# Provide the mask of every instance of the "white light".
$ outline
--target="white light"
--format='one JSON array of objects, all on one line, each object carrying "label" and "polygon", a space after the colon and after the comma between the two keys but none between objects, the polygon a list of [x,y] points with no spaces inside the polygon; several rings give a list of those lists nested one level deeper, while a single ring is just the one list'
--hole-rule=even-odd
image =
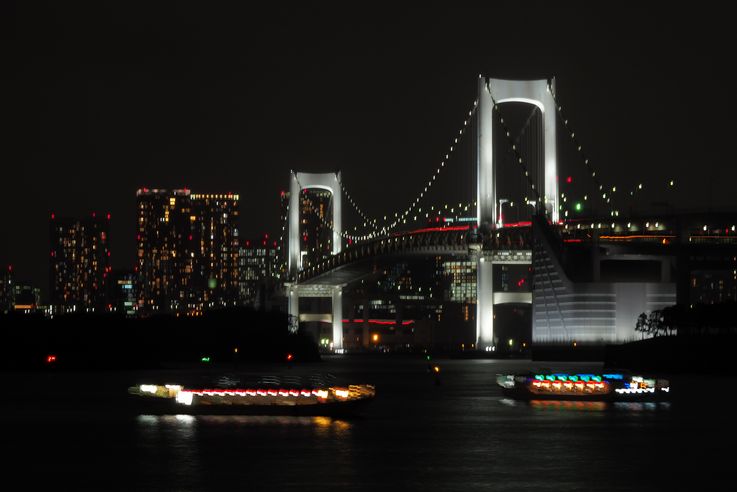
[{"label": "white light", "polygon": [[191,405],[193,400],[193,395],[191,392],[187,391],[180,391],[176,396],[176,402],[182,404],[187,405]]}]

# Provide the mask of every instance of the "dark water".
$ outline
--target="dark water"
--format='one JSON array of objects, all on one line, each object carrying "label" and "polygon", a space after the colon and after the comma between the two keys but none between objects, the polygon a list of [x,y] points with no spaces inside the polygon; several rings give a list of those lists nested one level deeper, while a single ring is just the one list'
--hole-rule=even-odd
[{"label": "dark water", "polygon": [[[4,490],[83,490],[429,490],[587,490],[737,490],[737,467],[735,451],[735,406],[728,400],[734,391],[734,378],[671,377],[673,396],[670,405],[640,404],[603,409],[596,405],[544,405],[514,404],[504,399],[494,382],[495,374],[545,366],[555,370],[596,370],[595,364],[533,363],[528,361],[440,360],[442,382],[438,386],[421,357],[342,357],[292,369],[292,373],[329,372],[353,381],[375,383],[378,396],[361,419],[339,420],[320,417],[156,416],[131,414],[123,408],[126,386],[144,382],[165,383],[200,377],[192,371],[135,373],[7,373],[0,376],[4,389],[0,428],[4,484],[11,480],[19,485]],[[280,366],[247,367],[251,373],[284,371]],[[224,372],[211,368],[208,377]]]}]

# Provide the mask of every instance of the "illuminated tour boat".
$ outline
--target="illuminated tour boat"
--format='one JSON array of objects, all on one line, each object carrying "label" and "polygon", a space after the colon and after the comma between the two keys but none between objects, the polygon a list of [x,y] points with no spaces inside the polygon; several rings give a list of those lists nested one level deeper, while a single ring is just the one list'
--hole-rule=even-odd
[{"label": "illuminated tour boat", "polygon": [[268,384],[258,384],[241,389],[235,388],[190,389],[180,385],[170,384],[163,385],[145,384],[130,387],[128,391],[136,401],[142,404],[139,409],[152,413],[205,414],[292,415],[332,416],[353,414],[361,411],[375,397],[375,386],[366,384],[357,384],[344,386],[279,384],[273,380]]},{"label": "illuminated tour boat", "polygon": [[545,373],[527,373],[525,374],[509,374],[497,376],[497,383],[502,389],[504,395],[512,398],[524,400],[566,400],[599,401],[649,401],[666,399],[670,391],[669,381],[664,379],[658,379],[620,373],[587,374]]}]

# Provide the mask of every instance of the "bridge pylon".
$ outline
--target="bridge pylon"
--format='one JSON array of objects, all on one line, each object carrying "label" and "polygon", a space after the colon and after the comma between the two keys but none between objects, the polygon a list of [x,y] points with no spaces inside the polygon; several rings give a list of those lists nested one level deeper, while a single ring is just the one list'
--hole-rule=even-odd
[{"label": "bridge pylon", "polygon": [[[538,107],[543,115],[544,173],[542,177],[542,192],[540,199],[548,217],[553,223],[557,223],[559,219],[556,132],[556,106],[553,96],[554,80],[514,80],[496,79],[479,76],[478,83],[477,181],[477,217],[479,230],[484,237],[490,237],[496,228],[497,214],[497,193],[496,164],[494,156],[494,115],[495,105],[511,102],[521,102]],[[477,262],[477,349],[489,351],[495,348],[494,321],[493,263],[490,255],[481,250]]]}]

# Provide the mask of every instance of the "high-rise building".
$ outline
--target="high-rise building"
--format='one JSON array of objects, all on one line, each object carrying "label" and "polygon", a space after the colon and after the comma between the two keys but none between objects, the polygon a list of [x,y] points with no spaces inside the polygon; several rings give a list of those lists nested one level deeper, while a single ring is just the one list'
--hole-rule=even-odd
[{"label": "high-rise building", "polygon": [[328,191],[320,189],[305,189],[301,191],[300,231],[302,238],[300,245],[302,260],[301,264],[303,269],[315,264],[331,255],[333,250],[332,215],[332,194]]},{"label": "high-rise building", "polygon": [[217,307],[233,306],[238,304],[239,292],[239,247],[238,240],[239,198],[237,194],[228,193],[226,194],[191,194],[191,203],[189,249],[194,260],[190,288],[191,295],[187,302],[198,305],[199,310]]},{"label": "high-rise building", "polygon": [[195,263],[191,219],[192,215],[190,190],[186,189],[170,190],[141,188],[137,192],[137,238],[138,310],[140,315],[148,315],[160,312],[186,312],[197,309],[196,302],[190,289],[190,281]]},{"label": "high-rise building", "polygon": [[7,268],[2,270],[2,274],[0,276],[0,314],[9,312],[13,309],[14,299],[14,282],[13,269],[12,265],[8,265]]},{"label": "high-rise building", "polygon": [[138,259],[137,263],[138,283],[138,310],[141,315],[149,315],[158,312],[171,312],[179,314],[199,315],[206,309],[238,305],[239,299],[239,249],[238,244],[239,196],[233,193],[215,194],[193,194],[188,190],[164,190],[143,188],[137,191],[138,205]]},{"label": "high-rise building", "polygon": [[260,307],[265,303],[266,297],[270,295],[281,277],[282,271],[277,241],[270,237],[267,233],[259,240],[245,240],[239,249],[240,285],[240,297],[243,304]]},{"label": "high-rise building", "polygon": [[110,214],[93,213],[88,217],[80,219],[57,217],[53,212],[50,217],[50,298],[53,309],[57,312],[70,312],[77,311],[92,312],[105,309],[107,277],[110,271],[109,225],[110,221]]},{"label": "high-rise building", "polygon": [[113,269],[110,275],[108,301],[108,306],[110,311],[124,314],[129,317],[133,317],[137,315],[138,303],[138,296],[137,292],[138,284],[136,273],[131,269],[117,270]]}]

